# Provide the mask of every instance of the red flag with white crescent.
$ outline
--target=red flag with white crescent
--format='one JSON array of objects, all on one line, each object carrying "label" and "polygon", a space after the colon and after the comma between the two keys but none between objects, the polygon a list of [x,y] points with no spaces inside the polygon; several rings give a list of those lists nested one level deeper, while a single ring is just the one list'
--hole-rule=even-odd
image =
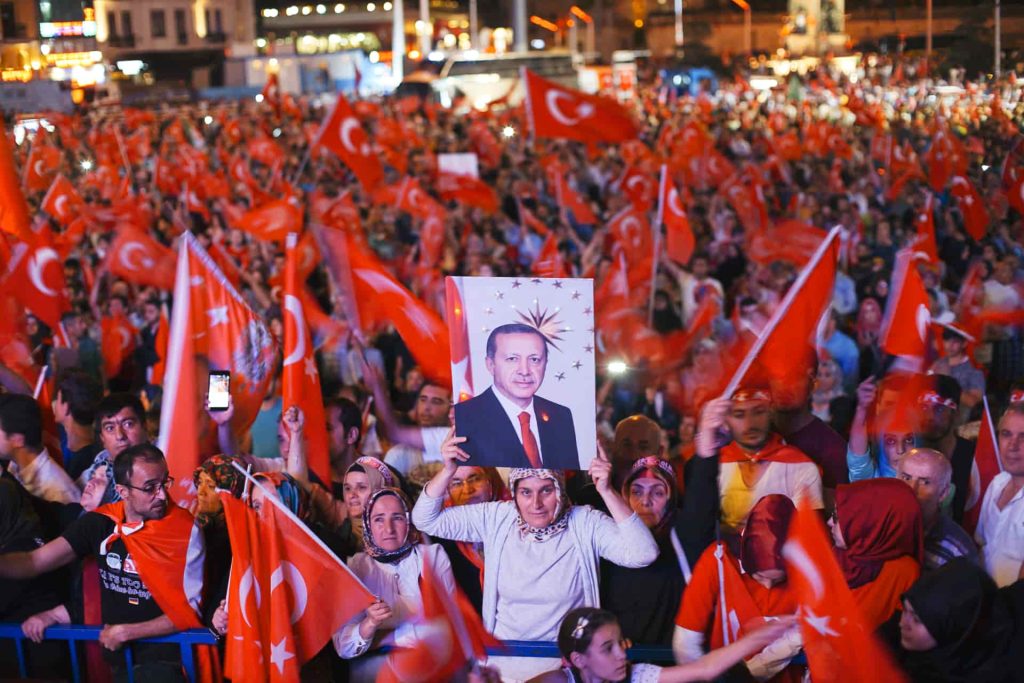
[{"label": "red flag with white crescent", "polygon": [[307,459],[311,470],[323,481],[330,481],[331,474],[323,399],[312,339],[304,310],[302,293],[303,283],[299,271],[299,255],[297,235],[291,232],[286,241],[286,260],[283,305],[284,325],[284,356],[282,374],[282,385],[283,411],[295,406],[302,410],[304,417]]},{"label": "red flag with white crescent", "polygon": [[574,140],[582,142],[622,142],[636,138],[638,132],[633,117],[621,104],[609,98],[586,94],[545,79],[523,67],[521,76],[525,84],[527,117],[534,136]]},{"label": "red flag with white crescent", "polygon": [[687,265],[695,247],[695,240],[686,211],[677,188],[669,175],[667,166],[663,165],[661,169],[658,216],[666,231],[666,249],[669,257],[681,264]]},{"label": "red flag with white crescent", "polygon": [[115,317],[106,317],[101,320],[101,351],[104,362],[104,375],[109,380],[120,375],[126,361],[135,350],[137,330],[124,315]]},{"label": "red flag with white crescent", "polygon": [[49,231],[45,230],[40,236],[37,244],[31,246],[23,243],[14,246],[7,279],[10,290],[22,305],[52,329],[58,328],[62,313],[70,308],[64,294],[65,284],[62,264],[58,253],[50,244]]},{"label": "red flag with white crescent", "polygon": [[973,184],[964,175],[956,175],[952,178],[950,191],[953,196],[957,198],[958,205],[968,232],[974,240],[979,241],[985,237],[991,220],[989,212],[985,205],[984,201]]},{"label": "red flag with white crescent", "polygon": [[288,232],[300,232],[302,228],[303,218],[302,210],[286,197],[266,203],[245,213],[236,224],[239,229],[265,241],[283,242]]},{"label": "red flag with white crescent", "polygon": [[352,171],[363,187],[364,191],[371,192],[381,183],[384,177],[383,167],[378,156],[374,151],[367,134],[360,124],[357,115],[343,95],[339,93],[336,105],[322,125],[319,135],[318,141],[342,160]]},{"label": "red flag with white crescent", "polygon": [[35,144],[32,148],[27,159],[24,177],[24,184],[26,189],[33,192],[40,191],[48,188],[58,171],[62,160],[62,155],[59,149],[45,144]]},{"label": "red flag with white crescent", "polygon": [[227,493],[220,493],[231,546],[232,564],[227,594],[228,628],[225,644],[225,676],[233,681],[272,682],[298,681],[301,666],[312,658],[327,644],[334,633],[373,602],[374,598],[348,568],[300,521],[271,494],[264,491],[263,504],[259,511]]},{"label": "red flag with white crescent", "polygon": [[918,259],[917,252],[902,249],[897,255],[891,291],[879,335],[879,346],[885,352],[893,355],[919,358],[923,363],[927,350],[927,337],[929,324],[931,320],[928,296],[916,264]]},{"label": "red flag with white crescent", "polygon": [[79,215],[84,203],[72,184],[64,175],[57,175],[50,187],[41,204],[41,209],[55,219],[62,225],[66,226]]},{"label": "red flag with white crescent", "polygon": [[459,285],[460,279],[448,276],[445,280],[446,292],[446,315],[449,333],[453,383],[452,392],[457,402],[476,395],[473,390],[469,335],[468,326]]},{"label": "red flag with white crescent", "polygon": [[920,211],[915,214],[914,222],[918,237],[916,247],[924,253],[932,263],[939,263],[934,221],[934,195],[928,191],[925,202]]},{"label": "red flag with white crescent", "polygon": [[990,483],[1003,469],[993,422],[989,408],[987,397],[983,397],[983,415],[976,444],[969,489],[966,501],[962,527],[973,537],[980,516],[981,504]]},{"label": "red flag with white crescent", "polygon": [[174,254],[172,250],[159,243],[148,234],[129,224],[122,224],[117,230],[115,238],[108,252],[107,260],[108,268],[112,274],[131,283],[155,287],[167,291],[173,289],[175,270]]},{"label": "red flag with white crescent", "polygon": [[801,504],[791,523],[787,539],[782,551],[790,583],[798,596],[800,628],[811,676],[818,683],[828,683],[844,681],[882,681],[900,683],[907,680],[868,628],[829,544],[819,512]]}]

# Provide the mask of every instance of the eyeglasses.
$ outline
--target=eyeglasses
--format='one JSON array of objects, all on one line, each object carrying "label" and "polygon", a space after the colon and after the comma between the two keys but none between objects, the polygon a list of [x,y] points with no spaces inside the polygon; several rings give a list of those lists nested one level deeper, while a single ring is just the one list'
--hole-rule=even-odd
[{"label": "eyeglasses", "polygon": [[454,480],[449,483],[449,490],[458,490],[468,486],[472,488],[475,488],[480,485],[485,481],[484,477],[474,474],[468,477],[464,480]]},{"label": "eyeglasses", "polygon": [[136,487],[129,484],[123,485],[127,488],[137,490],[150,497],[155,496],[160,489],[166,491],[174,484],[174,477],[169,476],[160,482],[154,482],[143,487]]}]

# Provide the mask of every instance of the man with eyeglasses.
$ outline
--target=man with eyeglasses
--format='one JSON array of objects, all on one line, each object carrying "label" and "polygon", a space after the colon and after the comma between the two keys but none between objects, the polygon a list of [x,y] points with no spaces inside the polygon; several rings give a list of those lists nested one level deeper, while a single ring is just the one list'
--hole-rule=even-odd
[{"label": "man with eyeglasses", "polygon": [[[103,450],[97,454],[92,463],[80,476],[77,483],[83,489],[99,470],[110,468],[118,455],[130,447],[149,443],[149,436],[146,430],[144,418],[145,413],[141,402],[134,395],[126,393],[113,393],[102,399],[96,410],[95,426],[98,438]],[[114,478],[108,470],[107,475],[108,482],[101,503],[110,503],[120,500]]]},{"label": "man with eyeglasses", "polygon": [[[119,501],[84,514],[54,540],[33,551],[0,555],[0,578],[30,578],[54,570],[86,556],[96,556],[99,579],[99,607],[104,627],[99,636],[117,680],[125,675],[125,657],[116,651],[135,640],[159,637],[186,628],[198,627],[205,552],[203,536],[189,513],[174,504],[167,493],[173,482],[163,454],[153,445],[141,444],[124,449],[114,460],[113,469]],[[183,680],[178,646],[148,643],[132,645],[135,680],[160,681]],[[44,628],[57,623],[84,622],[84,614],[72,615],[65,605],[32,617],[23,628],[32,640],[42,639]],[[92,608],[87,599],[86,612]]]}]

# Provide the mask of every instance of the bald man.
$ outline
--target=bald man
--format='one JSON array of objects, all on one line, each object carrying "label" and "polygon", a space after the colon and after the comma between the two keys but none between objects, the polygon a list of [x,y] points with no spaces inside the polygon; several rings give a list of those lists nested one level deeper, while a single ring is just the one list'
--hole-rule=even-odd
[{"label": "bald man", "polygon": [[943,501],[950,497],[952,474],[952,466],[947,458],[937,451],[929,448],[914,448],[907,452],[897,465],[897,477],[912,487],[921,507],[925,533],[924,544],[924,571],[934,570],[957,557],[966,557],[975,563],[979,562],[978,549],[967,533],[942,510]]}]

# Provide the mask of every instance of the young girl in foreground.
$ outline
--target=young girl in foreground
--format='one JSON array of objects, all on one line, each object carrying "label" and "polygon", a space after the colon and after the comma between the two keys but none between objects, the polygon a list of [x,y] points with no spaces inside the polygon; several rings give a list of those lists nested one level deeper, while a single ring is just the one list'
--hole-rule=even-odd
[{"label": "young girl in foreground", "polygon": [[794,624],[794,617],[769,622],[734,643],[713,651],[695,661],[680,666],[662,667],[650,664],[629,664],[626,655],[627,644],[622,637],[620,628],[615,616],[609,611],[586,607],[572,610],[563,619],[558,635],[558,644],[566,666],[562,669],[548,672],[533,679],[528,683],[595,683],[627,681],[631,683],[681,683],[714,679],[745,658],[759,652],[767,645],[773,642]]}]

